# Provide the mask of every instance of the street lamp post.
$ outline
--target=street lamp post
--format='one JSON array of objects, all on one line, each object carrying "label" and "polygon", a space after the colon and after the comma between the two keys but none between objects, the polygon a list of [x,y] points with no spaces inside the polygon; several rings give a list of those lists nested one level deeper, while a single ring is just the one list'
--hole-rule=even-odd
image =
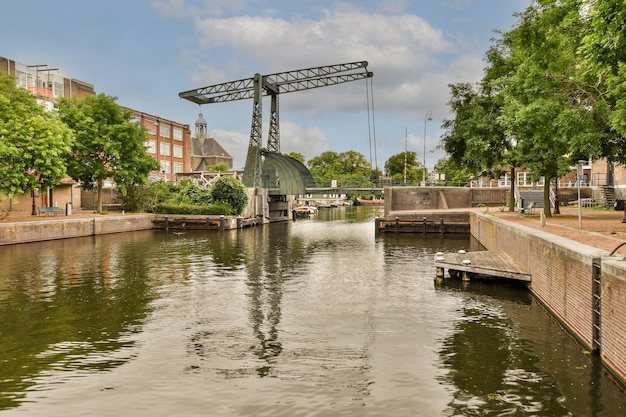
[{"label": "street lamp post", "polygon": [[582,205],[580,187],[581,189],[581,182],[583,178],[583,164],[587,161],[581,160],[579,160],[577,166],[577,178],[578,200],[578,228],[582,230]]},{"label": "street lamp post", "polygon": [[407,179],[407,129],[405,126],[405,140],[404,159],[404,184],[406,187]]},{"label": "street lamp post", "polygon": [[424,140],[423,151],[423,157],[424,175],[423,179],[424,183],[424,185],[426,185],[426,181],[428,173],[427,174],[426,161],[426,125],[427,121],[432,120],[432,110],[429,109],[426,114],[425,116],[424,123],[424,135],[423,142]]}]

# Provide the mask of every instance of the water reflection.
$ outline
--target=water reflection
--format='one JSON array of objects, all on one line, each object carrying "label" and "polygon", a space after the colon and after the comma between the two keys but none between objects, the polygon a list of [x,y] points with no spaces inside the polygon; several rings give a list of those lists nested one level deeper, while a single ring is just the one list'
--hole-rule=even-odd
[{"label": "water reflection", "polygon": [[[508,281],[489,280],[465,282],[447,279],[438,284],[438,290],[460,294],[464,300],[460,315],[455,322],[453,333],[444,340],[440,355],[442,363],[449,371],[441,380],[454,387],[453,396],[445,415],[464,416],[482,415],[513,416],[612,416],[621,415],[624,410],[624,392],[618,384],[613,384],[597,359],[583,350],[529,293],[523,284],[515,285]],[[605,380],[601,396],[599,386]],[[591,395],[580,395],[586,391]]]},{"label": "water reflection", "polygon": [[0,272],[0,344],[0,410],[16,407],[30,388],[47,389],[39,384],[40,379],[60,371],[59,381],[63,379],[63,372],[75,374],[88,369],[102,371],[114,368],[132,359],[132,336],[148,313],[148,305],[152,297],[148,276],[149,267],[138,243],[142,240],[136,235],[128,235],[123,239],[75,239],[31,245],[27,244],[0,248],[0,264],[4,266]]}]

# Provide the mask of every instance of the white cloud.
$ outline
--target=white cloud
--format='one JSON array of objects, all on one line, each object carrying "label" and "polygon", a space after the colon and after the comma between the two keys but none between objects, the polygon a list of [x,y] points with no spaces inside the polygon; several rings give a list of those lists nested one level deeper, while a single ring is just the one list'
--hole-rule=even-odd
[{"label": "white cloud", "polygon": [[[330,141],[325,132],[318,128],[305,128],[300,125],[286,121],[281,121],[280,128],[281,153],[297,152],[305,155],[307,160],[326,151],[331,149]],[[209,129],[209,135],[217,140],[224,148],[228,150],[234,160],[235,168],[242,168],[245,163],[247,150],[249,143],[249,135],[224,129]],[[268,130],[268,125],[263,126],[264,136]]]},{"label": "white cloud", "polygon": [[[374,73],[373,90],[367,91],[365,80],[281,96],[281,152],[301,152],[308,158],[330,149],[341,151],[340,147],[353,147],[368,134],[357,130],[364,129],[367,122],[368,97],[373,100],[379,134],[378,147],[395,154],[395,126],[388,126],[393,122],[408,125],[422,137],[423,117],[430,108],[433,112],[433,122],[429,122],[429,150],[437,144],[440,122],[448,116],[449,83],[479,81],[483,74],[482,51],[472,52],[476,45],[470,36],[466,39],[435,27],[416,14],[399,14],[409,6],[405,0],[389,0],[378,4],[379,10],[394,13],[390,15],[376,12],[367,12],[358,4],[335,3],[331,6],[318,5],[304,13],[290,15],[257,8],[256,13],[244,14],[231,13],[226,17],[215,11],[200,11],[197,1],[192,18],[196,48],[194,54],[185,56],[195,60],[193,71],[188,74],[192,86],[199,87],[252,77],[256,72],[265,74],[355,61],[368,60],[368,70]],[[244,164],[248,141],[248,128],[242,133],[215,131],[215,136],[226,148],[242,155],[233,155],[237,163]],[[351,131],[341,128],[348,125],[346,117],[361,124]],[[181,6],[183,0],[170,0],[170,4]],[[470,3],[457,1],[454,6],[465,7]],[[236,2],[231,10],[242,7],[243,2]],[[250,116],[244,116],[246,126]]]},{"label": "white cloud", "polygon": [[[421,108],[425,89],[423,83],[425,77],[447,71],[447,64],[444,60],[457,50],[455,44],[445,38],[443,33],[418,16],[409,14],[394,16],[367,13],[354,6],[342,4],[331,9],[325,9],[319,21],[297,17],[291,20],[262,16],[237,16],[226,18],[198,18],[195,24],[198,44],[211,54],[224,49],[232,51],[225,78],[214,83],[252,76],[254,72],[269,73],[355,61],[367,60],[374,75],[374,84],[377,94],[378,108],[384,111],[405,111],[411,108]],[[289,101],[293,108],[312,109],[312,100],[327,109],[363,109],[365,90],[361,84],[357,87],[333,87],[310,95],[298,94],[289,97]],[[194,83],[208,77],[209,72],[218,75],[217,68],[205,64],[207,75],[192,74]],[[247,74],[242,74],[242,70],[253,66]]]}]

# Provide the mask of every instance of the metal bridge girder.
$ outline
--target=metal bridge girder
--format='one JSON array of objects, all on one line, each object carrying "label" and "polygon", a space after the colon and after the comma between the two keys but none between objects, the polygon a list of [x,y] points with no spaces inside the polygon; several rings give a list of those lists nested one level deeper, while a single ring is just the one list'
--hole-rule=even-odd
[{"label": "metal bridge girder", "polygon": [[249,147],[243,177],[245,186],[251,187],[261,185],[263,172],[262,163],[262,154],[264,150],[262,146],[262,97],[270,95],[272,99],[267,151],[271,152],[280,153],[279,121],[279,113],[278,98],[279,94],[305,90],[339,84],[373,77],[373,73],[367,71],[367,60],[348,63],[301,69],[264,75],[257,74],[253,77],[209,86],[179,93],[179,97],[201,105],[247,99],[254,99]]}]

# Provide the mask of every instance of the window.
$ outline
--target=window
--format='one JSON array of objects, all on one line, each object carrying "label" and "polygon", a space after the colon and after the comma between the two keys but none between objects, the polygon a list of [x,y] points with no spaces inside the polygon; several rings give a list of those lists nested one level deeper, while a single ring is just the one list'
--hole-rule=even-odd
[{"label": "window", "polygon": [[178,145],[174,145],[174,154],[173,156],[177,158],[183,158],[183,147]]},{"label": "window", "polygon": [[64,95],[64,91],[63,84],[58,82],[54,82],[54,97],[63,97]]},{"label": "window", "polygon": [[170,144],[161,142],[160,145],[160,155],[165,156],[169,156],[170,154]]},{"label": "window", "polygon": [[498,182],[498,187],[503,188],[510,187],[511,183],[511,179],[509,174],[508,173],[498,179],[500,180]]},{"label": "window", "polygon": [[173,131],[173,139],[176,140],[182,141],[183,139],[183,130],[180,128],[174,128]]},{"label": "window", "polygon": [[170,172],[170,162],[168,161],[161,161],[160,164],[160,169],[162,173],[169,174]]},{"label": "window", "polygon": [[543,186],[541,187],[545,186],[545,177],[542,176],[537,182],[537,186]]},{"label": "window", "polygon": [[517,186],[524,187],[532,186],[531,173],[529,172],[518,172],[517,175]]},{"label": "window", "polygon": [[16,80],[17,82],[16,84],[21,87],[25,87],[28,85],[27,82],[27,74],[24,72],[16,70],[15,73]]},{"label": "window", "polygon": [[147,152],[151,154],[156,154],[157,152],[157,145],[156,141],[152,140],[149,140],[145,142],[145,146],[147,147]]},{"label": "window", "polygon": [[184,168],[183,165],[183,163],[174,163],[174,173],[182,173]]},{"label": "window", "polygon": [[160,132],[159,132],[161,137],[168,138],[170,137],[170,126],[165,125],[161,124],[160,127]]}]

